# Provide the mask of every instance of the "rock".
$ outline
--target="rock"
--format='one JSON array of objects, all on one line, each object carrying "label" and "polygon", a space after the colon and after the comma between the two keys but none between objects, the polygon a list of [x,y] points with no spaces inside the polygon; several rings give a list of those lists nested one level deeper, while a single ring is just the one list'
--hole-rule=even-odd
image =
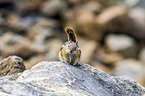
[{"label": "rock", "polygon": [[145,30],[144,25],[145,27],[145,21],[144,23],[145,19],[145,10],[141,8],[135,8],[133,9],[128,13],[129,17],[129,26],[130,24],[129,29],[129,34],[136,38],[138,40],[144,42],[145,40]]},{"label": "rock", "polygon": [[[2,56],[5,49],[5,45],[3,41],[2,43],[2,40],[0,42],[0,56]],[[1,40],[2,38],[0,37]]]},{"label": "rock", "polygon": [[100,25],[103,25],[108,23],[114,19],[118,18],[117,17],[125,15],[127,11],[125,8],[126,7],[120,6],[115,5],[117,6],[112,6],[107,8],[96,17],[96,23]]},{"label": "rock", "polygon": [[29,59],[25,61],[26,69],[29,69],[36,64],[41,61],[48,60],[52,60],[53,61],[60,60],[58,58],[58,54],[60,49],[63,44],[61,40],[54,38],[55,39],[50,39],[45,41],[44,44],[46,47],[47,48],[49,49],[46,49],[50,51],[46,52],[46,54],[40,54],[33,56]]},{"label": "rock", "polygon": [[[87,24],[91,24],[92,26],[94,18],[94,14],[88,10],[76,10],[77,16],[76,18],[79,25],[84,25],[84,26]],[[87,18],[89,19],[86,19]],[[87,27],[88,26],[86,26],[86,27]]]},{"label": "rock", "polygon": [[[84,26],[84,27],[88,27],[91,29],[88,30],[94,31],[96,30],[92,30],[95,28],[92,29],[90,28],[92,26],[88,26],[89,24],[88,25],[84,23],[91,23],[91,25],[93,25],[93,21],[94,17],[95,14],[93,13],[97,13],[99,10],[100,12],[101,6],[102,8],[101,4],[96,1],[90,1],[88,2],[84,2],[83,4],[79,4],[79,6],[74,6],[73,8],[69,8],[68,10],[68,8],[64,11],[62,12],[64,12],[63,15],[63,20],[68,21],[64,23],[66,24],[65,25],[73,26],[77,27],[77,25]],[[81,32],[85,34],[89,33],[91,31],[87,32],[87,30],[83,30],[83,28],[81,28],[78,26],[78,29],[82,29],[82,30]],[[69,2],[73,1],[71,0],[67,1]],[[92,34],[87,34],[90,35]],[[88,28],[84,28],[86,29]],[[78,0],[77,1],[78,3]]]},{"label": "rock", "polygon": [[8,45],[12,46],[10,45],[20,44],[25,42],[29,42],[27,39],[19,35],[15,34],[11,32],[8,32],[4,34],[3,35],[1,39],[4,43],[4,44]]},{"label": "rock", "polygon": [[105,7],[103,11],[95,17],[94,21],[96,24],[96,25],[101,32],[100,34],[104,34],[103,36],[108,33],[128,33],[129,29],[128,14],[127,16],[128,11],[127,10],[124,6],[114,5],[115,6],[111,6],[106,8]]},{"label": "rock", "polygon": [[122,60],[115,63],[116,65],[114,73],[114,75],[119,76],[126,76],[131,78],[138,82],[138,83],[142,84],[145,82],[143,82],[145,78],[144,73],[144,66],[141,62],[134,59],[124,59],[126,60]]},{"label": "rock", "polygon": [[124,5],[131,8],[132,7],[133,7],[137,4],[138,4],[139,1],[142,1],[140,0],[127,0],[126,2],[126,0],[123,2],[123,6]]},{"label": "rock", "polygon": [[49,60],[49,57],[45,54],[41,55],[37,55],[33,56],[27,60],[24,61],[25,65],[27,70],[31,69],[33,66],[40,62],[45,60]]},{"label": "rock", "polygon": [[145,47],[141,49],[139,53],[139,58],[144,64],[145,62]]},{"label": "rock", "polygon": [[25,21],[27,20],[23,18],[18,15],[14,14],[10,14],[7,16],[6,23],[7,23],[6,27],[9,27],[9,30],[7,31],[13,31],[21,35],[23,35],[27,33],[27,28],[31,25],[27,22]]},{"label": "rock", "polygon": [[10,57],[6,58],[0,62],[0,76],[13,75],[13,74],[23,72],[25,70],[25,66],[23,62],[23,59],[17,56],[8,56]]},{"label": "rock", "polygon": [[136,0],[134,1],[138,1],[135,7],[139,7],[145,9],[145,5],[144,7],[145,3],[145,1],[143,0]]},{"label": "rock", "polygon": [[58,54],[62,45],[63,45],[62,40],[54,38],[54,39],[47,40],[45,43],[45,44],[49,49],[49,51],[47,55],[49,58],[49,60],[53,60],[51,61],[56,60],[60,60],[58,58]]},{"label": "rock", "polygon": [[82,2],[82,0],[68,0],[69,3],[74,4],[78,4]]},{"label": "rock", "polygon": [[33,43],[28,42],[24,42],[20,44],[16,44],[12,46],[6,46],[4,52],[3,51],[3,56],[6,56],[4,57],[11,55],[16,55],[20,56],[24,59],[26,59],[30,58],[30,57],[38,54],[42,54],[48,51],[46,50],[42,47],[40,46],[41,47],[33,45]]},{"label": "rock", "polygon": [[94,19],[95,21],[95,17],[94,13],[89,10],[85,9],[87,10],[85,10],[81,9],[83,10],[76,10],[75,14],[76,12],[76,20],[77,26],[76,26],[78,30],[75,32],[79,32],[81,34],[86,35],[87,39],[89,36],[89,38],[100,41],[102,38],[104,34],[104,32],[103,34],[101,30],[100,32],[100,27],[95,24]]},{"label": "rock", "polygon": [[90,62],[94,53],[97,48],[97,42],[96,42],[92,40],[87,40],[80,38],[78,38],[79,46],[82,52],[81,54],[81,58],[80,61],[83,62],[87,63]]},{"label": "rock", "polygon": [[[23,24],[21,22],[23,22],[23,21],[20,21],[19,20],[17,21],[17,18],[15,18],[16,19],[16,21],[15,20],[8,20],[11,21],[11,25],[10,22],[9,22],[4,19],[1,21],[1,23],[0,23],[0,35],[6,33],[6,32],[11,31],[11,32],[14,32],[24,36],[23,35],[26,34],[26,28],[24,28],[25,27],[25,25],[24,26],[23,25],[19,25],[19,23]],[[18,22],[20,22],[18,23]],[[16,24],[15,24],[16,23]],[[14,24],[14,25],[13,25]],[[18,25],[17,25],[18,24]]]},{"label": "rock", "polygon": [[2,61],[4,59],[1,55],[0,57],[0,61]]},{"label": "rock", "polygon": [[65,1],[66,0],[48,0],[44,2],[43,2],[40,8],[41,12],[46,15],[49,16],[54,16],[59,14],[67,8],[67,6],[65,5],[67,5]]},{"label": "rock", "polygon": [[9,14],[7,18],[7,23],[8,21],[9,26],[16,28],[23,28],[24,26],[23,21],[22,23],[22,18],[17,15],[13,14]]},{"label": "rock", "polygon": [[102,70],[108,74],[113,74],[114,70],[114,69],[104,65],[105,64],[101,64],[103,63],[101,62],[94,61],[90,63],[92,67],[93,66],[95,68],[101,69]]},{"label": "rock", "polygon": [[42,2],[42,0],[36,0],[38,1],[34,0],[29,1],[31,0],[19,1],[14,0],[17,7],[17,11],[22,14],[28,15],[28,13],[32,12],[30,13],[37,12],[38,11],[40,6]]},{"label": "rock", "polygon": [[55,34],[58,32],[53,30],[53,28],[55,28],[56,25],[57,27],[57,22],[55,20],[43,18],[37,18],[36,22],[35,23],[28,31],[28,35],[27,36],[29,39],[34,41],[38,43],[38,42],[41,43],[42,43],[46,40],[50,38],[52,38],[56,36]]},{"label": "rock", "polygon": [[98,48],[96,53],[94,57],[94,59],[103,64],[110,67],[114,67],[114,63],[123,59],[123,58],[120,54],[112,52],[108,52],[108,51],[102,48]]},{"label": "rock", "polygon": [[84,9],[92,12],[97,12],[101,9],[102,5],[97,1],[91,1],[87,2],[81,6],[83,10]]},{"label": "rock", "polygon": [[[128,32],[128,22],[127,9],[125,7],[121,6],[118,5],[105,8],[104,9],[103,11],[99,10],[101,9],[101,5],[95,5],[95,3],[91,6],[88,4],[96,1],[93,1],[81,7],[86,7],[82,9],[80,8],[76,9],[74,13],[75,13],[76,21],[78,22],[74,22],[78,25],[76,26],[77,28],[79,33],[85,35],[90,38],[98,41],[102,41],[102,40],[106,33],[113,32]],[[98,9],[94,10],[99,14],[93,14],[96,13],[92,11],[94,11],[93,6],[98,6]]]},{"label": "rock", "polygon": [[[74,15],[75,11],[76,10],[68,9],[66,11],[65,10],[63,14],[62,14],[64,18],[63,18],[66,22],[65,22],[67,26],[67,24],[68,22],[68,25],[72,25],[72,23],[77,23],[75,21],[76,17],[75,19],[75,13]],[[69,23],[70,23],[71,24],[69,24]],[[73,26],[73,28],[74,28],[74,27]]]},{"label": "rock", "polygon": [[134,43],[136,43],[134,39],[126,35],[118,34],[111,34],[107,35],[105,39],[105,43],[108,49],[115,52],[119,52],[121,54],[125,57],[136,57],[137,55],[137,50],[138,52],[137,47],[138,46]]},{"label": "rock", "polygon": [[24,71],[15,81],[10,80],[10,77],[4,77],[0,78],[0,94],[3,94],[3,96],[10,95],[24,95],[28,96],[33,95],[45,95],[50,96],[54,95],[61,96],[126,96],[131,95],[138,96],[142,96],[145,91],[144,87],[132,80],[126,77],[119,77],[111,76],[108,74],[102,71],[103,70],[96,69],[87,64],[81,64],[78,66],[74,66],[59,62],[53,61],[54,62],[49,61],[45,61],[39,63],[29,70]]},{"label": "rock", "polygon": [[39,43],[38,45],[38,42],[36,43],[31,42],[30,40],[21,36],[17,34],[15,34],[11,32],[8,32],[4,34],[3,35],[0,39],[1,39],[0,45],[1,43],[0,51],[2,51],[2,53],[1,52],[0,54],[5,57],[12,55],[16,55],[20,56],[24,59],[27,59],[32,56],[43,53],[48,52],[48,50],[47,45],[46,47],[43,43],[41,44]]}]

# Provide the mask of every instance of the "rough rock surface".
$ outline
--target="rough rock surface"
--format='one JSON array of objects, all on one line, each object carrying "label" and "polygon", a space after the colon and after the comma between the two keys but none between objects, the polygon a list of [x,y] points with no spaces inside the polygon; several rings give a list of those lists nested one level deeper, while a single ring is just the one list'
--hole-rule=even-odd
[{"label": "rough rock surface", "polygon": [[144,87],[143,87],[134,81],[125,77],[121,77],[111,76],[108,74],[102,71],[103,70],[96,69],[87,64],[81,64],[77,66],[74,66],[54,61],[53,62],[49,61],[44,61],[39,63],[33,67],[29,70],[24,71],[15,81],[12,81],[10,76],[0,78],[0,94],[3,96],[14,95],[21,96],[19,95],[30,96],[41,96],[39,95],[48,96],[142,96],[145,91]]},{"label": "rough rock surface", "polygon": [[2,76],[11,75],[17,73],[23,72],[25,70],[25,66],[23,62],[23,59],[17,56],[10,56],[7,58],[3,59],[0,63],[0,78]]}]

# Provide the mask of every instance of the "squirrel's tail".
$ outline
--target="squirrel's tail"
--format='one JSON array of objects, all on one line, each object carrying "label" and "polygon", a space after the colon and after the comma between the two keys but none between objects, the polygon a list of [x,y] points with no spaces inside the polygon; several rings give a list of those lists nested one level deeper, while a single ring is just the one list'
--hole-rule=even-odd
[{"label": "squirrel's tail", "polygon": [[65,29],[65,33],[66,32],[68,36],[68,40],[71,41],[75,42],[76,44],[77,40],[76,35],[74,29],[70,27],[66,27]]}]

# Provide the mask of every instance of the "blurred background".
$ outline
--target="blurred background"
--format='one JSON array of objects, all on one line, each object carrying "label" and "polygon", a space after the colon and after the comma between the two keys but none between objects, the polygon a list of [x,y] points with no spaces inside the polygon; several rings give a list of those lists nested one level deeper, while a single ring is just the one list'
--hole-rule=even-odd
[{"label": "blurred background", "polygon": [[57,60],[58,62],[58,53],[61,46],[67,41],[67,37],[64,31],[65,26],[70,26],[74,28],[76,32],[78,39],[79,45],[82,51],[81,62],[83,63],[87,63],[108,73],[112,75],[119,76],[127,76],[133,79],[145,87],[145,23],[145,0],[0,0],[0,61],[5,58],[11,55],[16,55],[22,57],[26,66],[26,69],[29,69],[37,63],[41,61],[46,60],[52,61]]}]

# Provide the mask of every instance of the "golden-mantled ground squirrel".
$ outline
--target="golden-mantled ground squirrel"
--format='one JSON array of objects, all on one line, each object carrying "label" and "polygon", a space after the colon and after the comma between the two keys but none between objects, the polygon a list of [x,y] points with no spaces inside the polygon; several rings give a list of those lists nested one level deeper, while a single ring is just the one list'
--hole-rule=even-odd
[{"label": "golden-mantled ground squirrel", "polygon": [[73,29],[74,28],[68,27],[67,28],[66,26],[65,31],[68,37],[68,41],[63,45],[62,46],[59,52],[59,58],[61,62],[67,63],[73,65],[77,65],[79,60],[80,60],[81,52],[80,47],[79,49],[78,43],[75,32]]}]

